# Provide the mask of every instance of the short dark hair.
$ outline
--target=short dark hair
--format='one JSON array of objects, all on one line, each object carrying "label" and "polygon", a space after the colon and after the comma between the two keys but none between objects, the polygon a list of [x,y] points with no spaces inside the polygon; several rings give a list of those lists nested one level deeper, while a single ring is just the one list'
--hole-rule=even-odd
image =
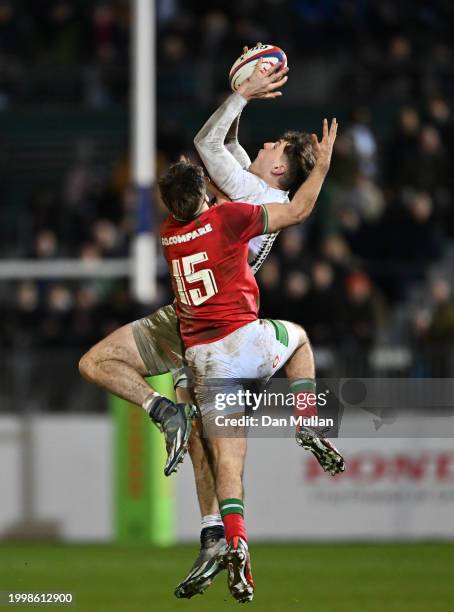
[{"label": "short dark hair", "polygon": [[288,191],[293,195],[301,183],[305,181],[314,167],[316,160],[312,148],[312,139],[309,133],[293,131],[288,131],[279,139],[287,142],[284,152],[287,159],[287,170],[280,178],[279,184],[281,189]]},{"label": "short dark hair", "polygon": [[180,161],[170,166],[165,175],[162,176],[158,182],[159,189],[163,202],[175,218],[182,221],[190,221],[196,217],[203,201],[206,190],[204,178],[204,173],[202,167],[185,161]]}]

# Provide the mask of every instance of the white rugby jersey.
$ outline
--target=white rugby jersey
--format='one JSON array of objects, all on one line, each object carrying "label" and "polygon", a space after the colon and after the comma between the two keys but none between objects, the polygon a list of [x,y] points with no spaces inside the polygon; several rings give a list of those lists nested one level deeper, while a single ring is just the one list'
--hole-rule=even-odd
[{"label": "white rugby jersey", "polygon": [[[285,203],[289,203],[288,193],[271,187],[262,179],[251,173],[245,170],[241,171],[247,176],[243,178],[239,177],[239,181],[247,188],[248,196],[231,197],[233,201],[244,201],[253,204],[263,204],[280,202]],[[269,253],[279,232],[258,236],[249,241],[249,262],[252,272],[255,274],[261,266]]]},{"label": "white rugby jersey", "polygon": [[[233,93],[226,100],[208,120],[196,136],[194,142],[198,152],[211,178],[216,184],[232,201],[245,202],[258,205],[276,202],[289,203],[288,192],[271,187],[262,179],[248,171],[251,161],[247,154],[239,144],[237,136],[239,118],[243,109],[247,102],[240,94]],[[277,236],[277,233],[254,237],[249,243],[249,262],[252,272],[256,273],[266,258]]]}]

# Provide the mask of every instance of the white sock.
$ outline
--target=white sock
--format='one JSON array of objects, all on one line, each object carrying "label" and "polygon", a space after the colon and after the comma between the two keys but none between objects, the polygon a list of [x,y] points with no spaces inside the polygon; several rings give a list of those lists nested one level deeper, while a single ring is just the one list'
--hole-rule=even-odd
[{"label": "white sock", "polygon": [[142,408],[149,414],[150,414],[151,405],[156,397],[159,397],[160,394],[154,391],[151,391],[150,393],[145,399],[142,404]]},{"label": "white sock", "polygon": [[206,528],[207,527],[219,526],[223,526],[223,522],[220,513],[216,513],[218,514],[212,514],[203,516],[201,520],[201,525],[202,529]]}]

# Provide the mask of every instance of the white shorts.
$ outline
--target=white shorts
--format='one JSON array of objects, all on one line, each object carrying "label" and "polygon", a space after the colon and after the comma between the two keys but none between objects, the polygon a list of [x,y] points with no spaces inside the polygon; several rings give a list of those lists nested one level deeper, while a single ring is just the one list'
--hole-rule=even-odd
[{"label": "white shorts", "polygon": [[[294,323],[283,321],[259,319],[236,330],[227,336],[213,343],[196,345],[186,350],[185,358],[194,375],[196,399],[203,419],[210,420],[218,414],[215,398],[218,393],[231,393],[245,386],[245,381],[255,381],[264,385],[273,374],[287,362],[301,343],[301,328]],[[224,409],[224,414],[233,414],[239,412],[238,406],[232,406]]]}]

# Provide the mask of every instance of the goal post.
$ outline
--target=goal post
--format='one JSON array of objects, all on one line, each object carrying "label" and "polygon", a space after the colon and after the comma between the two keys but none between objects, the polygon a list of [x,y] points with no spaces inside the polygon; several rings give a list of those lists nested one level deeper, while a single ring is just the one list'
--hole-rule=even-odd
[{"label": "goal post", "polygon": [[136,198],[136,233],[132,246],[133,277],[132,291],[137,301],[146,304],[151,303],[156,297],[156,243],[153,233],[152,195],[155,181],[156,113],[155,76],[156,68],[155,39],[155,0],[133,0],[132,61],[131,65],[132,79],[131,104],[131,143],[132,177],[134,183]]},{"label": "goal post", "polygon": [[[167,457],[163,435],[156,428],[142,409],[112,395],[110,400],[114,423],[114,473],[115,491],[114,496],[116,541],[123,543],[148,543],[160,546],[168,546],[175,542],[174,516],[174,497],[173,476],[165,477],[163,471]],[[149,380],[155,390],[170,399],[174,399],[173,381],[169,374],[150,378]]]},{"label": "goal post", "polygon": [[[152,197],[155,180],[155,139],[156,111],[155,88],[155,0],[133,0],[132,46],[131,141],[132,179],[136,194],[137,226],[129,257],[106,260],[84,261],[77,259],[61,259],[49,261],[11,259],[0,262],[0,282],[24,280],[89,280],[99,278],[127,278],[130,282],[131,293],[137,301],[143,304],[150,304],[156,299],[157,259],[156,243],[153,234],[153,218]],[[115,533],[114,537],[118,542],[134,541],[159,545],[171,545],[174,540],[174,504],[173,477],[166,478],[163,473],[166,457],[164,438],[142,409],[113,396],[109,396],[113,427],[113,461]],[[30,482],[34,461],[29,450],[29,426],[26,414],[21,423],[20,437],[24,491],[23,513],[27,523],[36,523],[33,489]],[[153,388],[170,399],[175,400],[172,376],[167,374],[148,379]]]},{"label": "goal post", "polygon": [[[141,542],[164,546],[174,543],[174,528],[173,519],[174,502],[172,477],[166,478],[163,473],[166,457],[164,437],[152,423],[143,410],[118,398],[112,397],[111,401],[114,424],[114,452],[116,539],[121,542]],[[132,175],[136,197],[136,232],[131,251],[131,290],[137,302],[150,305],[156,298],[157,257],[156,246],[153,231],[153,218],[152,197],[155,180],[156,114],[155,77],[156,67],[155,44],[155,0],[133,0],[132,44],[131,143]],[[175,399],[172,376],[167,374],[148,379],[153,388],[170,399]]]}]

